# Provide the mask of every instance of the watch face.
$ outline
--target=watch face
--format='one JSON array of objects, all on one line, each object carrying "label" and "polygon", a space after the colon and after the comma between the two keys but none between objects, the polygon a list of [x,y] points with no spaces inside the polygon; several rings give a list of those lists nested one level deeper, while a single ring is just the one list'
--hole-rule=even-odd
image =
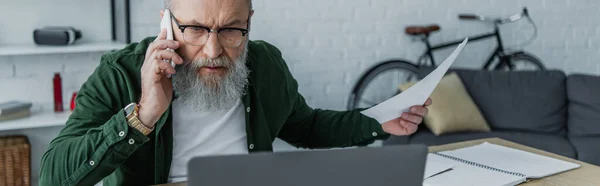
[{"label": "watch face", "polygon": [[130,103],[130,104],[126,106],[124,110],[127,115],[131,114],[134,110],[136,105],[136,103]]}]

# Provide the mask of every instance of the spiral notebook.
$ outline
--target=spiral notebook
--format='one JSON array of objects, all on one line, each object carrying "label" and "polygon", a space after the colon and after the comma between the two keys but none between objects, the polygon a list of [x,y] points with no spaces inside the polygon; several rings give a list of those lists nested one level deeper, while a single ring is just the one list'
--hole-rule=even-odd
[{"label": "spiral notebook", "polygon": [[475,185],[487,185],[491,186],[496,185],[515,185],[525,182],[529,179],[541,178],[580,167],[580,165],[548,157],[528,152],[506,147],[485,142],[479,145],[469,147],[455,150],[432,153],[428,156],[427,163],[440,163],[453,165],[453,169],[428,178],[424,180],[424,185],[428,186],[449,185],[458,185],[462,186]]}]

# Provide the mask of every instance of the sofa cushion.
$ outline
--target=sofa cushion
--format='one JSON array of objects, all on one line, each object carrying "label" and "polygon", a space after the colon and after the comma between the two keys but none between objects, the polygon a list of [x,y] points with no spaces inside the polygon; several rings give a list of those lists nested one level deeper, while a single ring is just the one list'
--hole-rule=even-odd
[{"label": "sofa cushion", "polygon": [[515,131],[533,132],[564,135],[566,131],[567,112],[566,85],[566,78],[564,73],[560,71],[515,71],[513,72],[463,70],[455,70],[459,75],[469,93],[482,112],[492,130],[501,129],[507,129]]},{"label": "sofa cushion", "polygon": [[568,107],[569,116],[568,125],[569,136],[581,136],[600,135],[600,77],[584,75],[570,75],[567,79],[567,94],[569,102]]},{"label": "sofa cushion", "polygon": [[596,137],[569,137],[570,140],[574,147],[577,152],[577,159],[581,160],[582,161],[600,166],[600,135]]},{"label": "sofa cushion", "polygon": [[575,151],[567,139],[556,135],[551,135],[528,133],[517,132],[495,131],[483,133],[459,133],[436,136],[432,133],[426,130],[420,130],[409,138],[408,143],[413,144],[438,145],[484,138],[491,138],[496,137],[539,149],[557,154],[571,158],[576,158],[576,154]]},{"label": "sofa cushion", "polygon": [[[475,132],[489,132],[490,128],[474,102],[467,92],[462,82],[456,73],[450,73],[442,78],[438,85],[434,89],[430,96],[432,100],[435,100],[435,104],[430,105],[428,114],[423,118],[423,122],[434,134],[439,135],[448,133],[472,131]],[[418,82],[408,82],[399,86],[401,91],[405,91]]]}]

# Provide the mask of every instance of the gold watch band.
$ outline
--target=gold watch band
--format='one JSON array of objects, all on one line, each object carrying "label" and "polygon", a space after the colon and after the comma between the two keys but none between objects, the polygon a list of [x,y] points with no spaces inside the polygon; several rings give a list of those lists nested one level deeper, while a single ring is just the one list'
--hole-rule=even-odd
[{"label": "gold watch band", "polygon": [[142,134],[147,135],[151,132],[152,132],[154,128],[149,128],[144,125],[139,119],[138,114],[139,106],[140,105],[136,104],[132,113],[131,113],[126,117],[127,119],[128,125],[133,128],[134,128],[142,133]]}]

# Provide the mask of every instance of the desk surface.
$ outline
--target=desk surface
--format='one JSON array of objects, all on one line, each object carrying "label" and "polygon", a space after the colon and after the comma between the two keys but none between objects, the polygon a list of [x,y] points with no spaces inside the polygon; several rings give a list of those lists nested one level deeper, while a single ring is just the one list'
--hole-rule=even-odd
[{"label": "desk surface", "polygon": [[[487,142],[495,144],[513,148],[530,152],[566,161],[581,165],[580,168],[558,174],[540,179],[533,180],[520,185],[527,186],[566,185],[574,186],[579,185],[585,186],[594,185],[600,185],[600,167],[576,160],[555,154],[530,147],[505,140],[498,138],[487,138],[483,139],[460,142],[437,146],[430,146],[428,151],[433,152],[452,150],[477,145],[487,141]],[[161,186],[184,186],[187,184],[183,183],[177,183],[158,185]]]}]

